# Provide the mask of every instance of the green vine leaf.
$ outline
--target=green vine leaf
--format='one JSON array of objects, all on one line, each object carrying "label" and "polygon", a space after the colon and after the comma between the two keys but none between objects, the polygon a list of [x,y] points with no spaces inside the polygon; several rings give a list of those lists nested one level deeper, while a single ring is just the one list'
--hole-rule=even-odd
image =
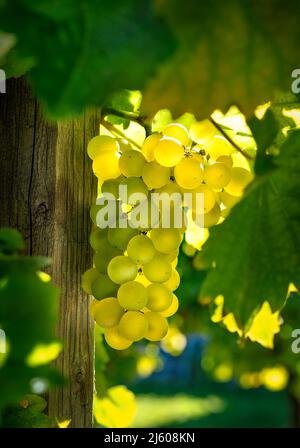
[{"label": "green vine leaf", "polygon": [[[14,49],[15,55],[14,59],[35,61],[28,75],[38,96],[44,104],[49,115],[55,118],[83,112],[84,108],[91,104],[102,104],[110,93],[123,89],[140,89],[148,77],[153,75],[158,62],[170,54],[173,48],[173,40],[162,21],[154,16],[150,0],[121,0],[116,4],[110,1],[82,0],[75,2],[64,0],[57,2],[46,0],[35,2],[24,0],[16,0],[12,2],[6,2],[1,12],[0,28],[17,36],[17,44]],[[146,49],[147,57],[143,57]],[[51,74],[51,83],[48,79]]]},{"label": "green vine leaf", "polygon": [[277,0],[272,2],[262,1],[229,0],[225,2],[214,0],[201,1],[197,0],[157,0],[157,9],[166,19],[179,44],[174,55],[160,66],[157,75],[148,83],[144,93],[142,109],[145,113],[153,114],[160,108],[169,108],[175,117],[187,111],[194,112],[198,118],[207,118],[216,108],[225,112],[231,104],[236,104],[244,114],[250,116],[256,106],[272,99],[277,89],[290,91],[292,82],[291,74],[294,68],[298,66],[298,49],[300,38],[299,18],[300,12],[300,3],[296,0],[289,1]]},{"label": "green vine leaf", "polygon": [[204,255],[208,261],[215,266],[208,274],[205,280],[201,291],[202,295],[214,298],[220,295],[224,295],[224,313],[233,312],[240,327],[244,327],[254,310],[266,300],[270,303],[272,310],[278,310],[284,305],[290,281],[299,286],[300,269],[300,131],[296,130],[289,133],[288,137],[280,148],[280,154],[272,159],[275,167],[267,174],[257,176],[246,192],[244,199],[233,208],[231,213],[222,224],[211,229],[211,235],[204,248]]}]

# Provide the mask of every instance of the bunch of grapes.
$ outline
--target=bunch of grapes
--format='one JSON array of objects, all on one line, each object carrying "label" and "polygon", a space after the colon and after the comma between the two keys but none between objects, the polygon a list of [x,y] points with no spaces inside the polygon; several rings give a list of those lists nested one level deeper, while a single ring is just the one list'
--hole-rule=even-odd
[{"label": "bunch of grapes", "polygon": [[[200,212],[205,228],[221,222],[224,209],[228,210],[238,201],[251,178],[251,173],[244,168],[233,166],[232,152],[234,148],[223,138],[214,134],[203,143],[202,139],[203,124],[196,122],[189,132],[183,124],[175,123],[168,124],[162,133],[154,133],[146,138],[140,150],[133,149],[127,141],[106,135],[95,136],[88,144],[88,155],[93,161],[93,170],[99,181],[99,195],[105,197],[109,194],[117,203],[115,218],[104,229],[99,214],[105,205],[96,204],[91,207],[90,216],[95,226],[89,238],[94,251],[93,266],[83,276],[83,289],[94,296],[91,306],[91,312],[97,324],[104,328],[105,341],[114,349],[121,350],[128,348],[133,342],[145,338],[150,341],[158,341],[164,338],[168,331],[167,318],[175,314],[178,308],[178,299],[174,293],[180,282],[180,277],[176,269],[179,248],[188,226],[197,221],[198,211],[196,197],[199,192],[203,195],[203,206]],[[165,227],[161,203],[150,200],[151,193],[166,194],[170,199],[170,220]],[[134,213],[144,208],[148,209],[147,218],[139,220],[137,225],[132,225]],[[172,216],[175,207],[181,208],[182,220],[179,225]],[[122,186],[127,188],[127,203],[123,202],[120,192]],[[184,195],[187,191],[192,194],[192,203],[184,204]],[[143,195],[147,200],[132,199],[136,193]],[[180,204],[173,200],[173,193],[177,193],[181,199]],[[206,124],[206,138],[208,133]]]}]

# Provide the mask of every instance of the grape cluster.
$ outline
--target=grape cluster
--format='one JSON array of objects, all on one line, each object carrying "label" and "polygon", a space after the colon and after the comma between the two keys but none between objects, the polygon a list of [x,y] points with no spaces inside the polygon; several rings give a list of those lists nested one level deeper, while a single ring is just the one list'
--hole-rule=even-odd
[{"label": "grape cluster", "polygon": [[[109,193],[115,200],[117,204],[115,221],[105,228],[99,225],[98,215],[103,205],[94,204],[89,212],[95,227],[90,236],[90,244],[94,251],[93,268],[84,273],[82,283],[85,291],[94,296],[91,306],[91,312],[97,324],[104,328],[104,336],[107,343],[114,349],[121,350],[128,348],[133,342],[145,338],[150,341],[158,341],[165,337],[168,331],[167,318],[173,315],[178,309],[178,300],[174,292],[179,287],[180,277],[176,269],[179,247],[190,221],[196,221],[198,210],[195,205],[197,193],[203,193],[204,201],[202,210],[204,226],[209,227],[218,223],[222,217],[222,212],[233,206],[239,199],[244,189],[251,179],[251,173],[244,168],[233,166],[232,147],[223,137],[212,135],[205,143],[201,140],[203,132],[210,133],[196,122],[189,132],[183,124],[175,123],[168,124],[162,133],[154,133],[146,138],[140,151],[133,149],[126,141],[106,135],[96,136],[88,143],[88,155],[93,161],[93,170],[99,181],[99,191],[100,197]],[[152,192],[165,193],[170,197],[170,210],[179,205],[183,217],[180,227],[172,219],[167,227],[163,225],[161,204],[148,200],[144,202],[134,199],[136,192],[149,199]],[[136,209],[143,207],[150,209],[146,220],[141,219],[138,226],[130,225]],[[193,200],[188,210],[184,202],[184,192],[191,192]],[[120,186],[126,186],[128,194],[127,203],[123,203],[120,193]],[[180,205],[171,199],[173,193],[178,193],[183,200]],[[157,222],[153,222],[152,208],[157,207]],[[188,211],[189,219],[185,219]]]}]

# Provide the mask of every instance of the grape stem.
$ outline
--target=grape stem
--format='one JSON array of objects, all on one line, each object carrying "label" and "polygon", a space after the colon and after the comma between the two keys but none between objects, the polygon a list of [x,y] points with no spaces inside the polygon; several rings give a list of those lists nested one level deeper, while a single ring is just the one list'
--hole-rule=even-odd
[{"label": "grape stem", "polygon": [[107,129],[110,132],[126,140],[132,145],[139,149],[141,149],[141,146],[136,143],[135,141],[128,137],[120,130],[113,125],[102,118],[101,121],[101,125]]},{"label": "grape stem", "polygon": [[152,125],[147,124],[147,117],[135,112],[123,111],[110,107],[106,107],[103,112],[103,116],[112,115],[135,122],[137,123],[145,128],[146,134],[147,136],[151,134],[152,133],[151,126]]},{"label": "grape stem", "polygon": [[231,145],[247,159],[250,160],[254,160],[251,156],[244,152],[231,138],[225,131],[219,123],[217,123],[210,115],[209,119],[210,121],[215,127],[224,137]]}]

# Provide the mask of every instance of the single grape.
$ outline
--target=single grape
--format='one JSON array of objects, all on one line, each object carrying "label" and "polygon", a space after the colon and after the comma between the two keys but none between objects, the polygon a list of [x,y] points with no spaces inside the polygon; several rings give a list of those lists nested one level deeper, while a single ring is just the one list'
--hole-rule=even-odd
[{"label": "single grape", "polygon": [[[221,215],[221,209],[219,204],[217,203],[215,203],[214,207],[207,213],[203,215],[203,226],[206,228],[208,228],[215,225],[219,222]],[[193,212],[193,218],[196,222],[196,216]]]},{"label": "single grape", "polygon": [[168,324],[166,318],[164,318],[161,314],[154,312],[150,312],[145,314],[145,317],[148,323],[148,329],[145,336],[147,340],[154,341],[159,341],[165,337],[168,331]]},{"label": "single grape", "polygon": [[117,140],[112,137],[104,135],[99,136],[101,135],[93,137],[89,142],[87,148],[87,152],[89,156],[92,160],[96,158],[97,156],[103,152],[108,151],[116,152],[119,151],[119,144]]},{"label": "single grape", "polygon": [[151,283],[147,288],[147,297],[148,295],[147,307],[150,311],[159,312],[166,310],[171,305],[172,301],[172,293],[165,285],[158,283]]},{"label": "single grape", "polygon": [[220,136],[215,136],[214,138],[209,141],[205,147],[206,152],[208,153],[211,159],[216,160],[219,156],[230,155],[231,155],[234,150],[234,148],[224,137]]},{"label": "single grape", "polygon": [[120,192],[121,196],[120,196],[123,202],[132,205],[134,205],[145,200],[148,196],[148,189],[145,183],[138,177],[130,177],[125,179],[120,183],[120,187],[126,187],[127,189],[127,198],[122,198],[122,194],[120,190]]},{"label": "single grape", "polygon": [[200,185],[203,179],[203,171],[200,165],[199,160],[195,157],[186,157],[179,162],[175,167],[174,172],[176,183],[181,187],[185,189],[193,189]]},{"label": "single grape", "polygon": [[99,276],[99,272],[96,269],[92,268],[93,269],[88,269],[82,276],[82,287],[84,291],[88,294],[92,294],[92,288],[91,290],[92,284]]},{"label": "single grape", "polygon": [[143,309],[146,305],[147,301],[147,291],[145,287],[140,283],[136,281],[130,281],[121,285],[118,291],[117,296],[119,302],[122,307],[127,310],[139,310]]},{"label": "single grape", "polygon": [[226,165],[230,168],[233,166],[233,161],[231,156],[227,155],[223,155],[219,156],[216,160],[216,162],[220,162],[225,164]]},{"label": "single grape", "polygon": [[163,253],[168,254],[174,252],[179,246],[181,242],[181,237],[180,233],[178,229],[173,229],[157,228],[152,230],[151,229],[150,237],[156,250]]},{"label": "single grape", "polygon": [[149,162],[153,161],[155,159],[154,155],[154,151],[157,145],[161,138],[162,137],[160,133],[154,133],[152,134],[146,138],[142,146],[142,152],[146,160]]},{"label": "single grape", "polygon": [[121,335],[119,331],[118,326],[110,328],[106,328],[104,332],[104,337],[108,345],[112,348],[116,350],[124,350],[128,348],[132,345],[132,341],[129,340],[125,338]]},{"label": "single grape", "polygon": [[130,227],[128,222],[127,227],[123,228],[109,228],[107,237],[109,242],[111,246],[118,249],[124,252],[126,248],[128,243],[134,236],[138,234],[138,230]]},{"label": "single grape", "polygon": [[117,299],[113,297],[109,297],[102,300],[98,301],[98,303],[95,307],[93,312],[94,318],[97,324],[104,328],[108,328],[116,326],[119,322],[121,318],[124,313],[124,309],[120,305]]},{"label": "single grape", "polygon": [[104,204],[102,205],[94,204],[90,206],[90,217],[93,223],[93,224],[97,225],[97,220],[96,222],[98,212],[106,205]]},{"label": "single grape", "polygon": [[131,341],[137,341],[141,339],[146,335],[148,328],[148,322],[144,314],[138,311],[127,311],[122,317],[119,323],[118,328],[120,335]]},{"label": "single grape", "polygon": [[[199,213],[197,214],[202,214],[202,212],[207,213],[213,208],[216,202],[216,198],[215,194],[207,185],[203,184],[199,185],[196,189],[192,190],[193,200],[192,209],[193,211]],[[197,197],[198,193],[203,194],[203,210],[201,210],[201,205],[202,201],[200,199],[200,204],[198,204]],[[198,198],[201,199],[201,197]],[[199,209],[200,206],[200,211]]]},{"label": "single grape", "polygon": [[187,146],[188,146],[190,142],[190,138],[189,133],[186,127],[183,125],[179,123],[169,123],[165,128],[163,132],[164,137],[165,136],[170,137],[177,139],[182,145]]},{"label": "single grape", "polygon": [[134,150],[129,150],[131,151],[127,151],[122,154],[119,160],[119,164],[120,170],[123,175],[127,177],[138,177],[142,176],[143,170],[145,163],[145,159],[142,153],[138,151]]},{"label": "single grape", "polygon": [[150,238],[145,235],[137,235],[132,238],[129,242],[127,246],[127,253],[130,258],[138,265],[143,265],[149,262],[154,257],[155,253],[155,249],[153,244]]},{"label": "single grape", "polygon": [[159,210],[155,203],[151,202],[151,197],[148,197],[146,200],[134,206],[131,211],[129,215],[132,226],[133,227],[143,231],[146,231],[153,227],[158,226],[160,218]]},{"label": "single grape", "polygon": [[248,171],[244,168],[240,167],[233,167],[231,170],[231,178],[230,182],[226,185],[225,190],[228,193],[234,196],[242,196],[244,190],[248,184],[252,181],[253,177],[253,175]]},{"label": "single grape", "polygon": [[167,318],[173,316],[177,311],[179,307],[179,302],[177,296],[174,294],[172,294],[172,302],[168,309],[165,310],[160,313],[163,317]]},{"label": "single grape", "polygon": [[93,250],[96,251],[100,250],[102,246],[106,244],[106,240],[108,231],[108,229],[99,229],[97,228],[91,232],[89,239],[89,242]]},{"label": "single grape", "polygon": [[188,257],[192,257],[194,256],[196,252],[196,248],[194,247],[190,244],[185,241],[184,242],[181,247],[183,253]]},{"label": "single grape", "polygon": [[110,179],[118,178],[121,173],[119,167],[119,157],[117,153],[112,151],[104,151],[96,157],[93,161],[93,169],[95,176],[104,181]]},{"label": "single grape", "polygon": [[204,145],[211,139],[216,135],[217,131],[214,125],[207,119],[206,119],[202,121],[198,121],[191,124],[189,132],[191,137],[193,141],[199,144]]},{"label": "single grape", "polygon": [[155,189],[160,188],[167,184],[170,180],[171,171],[170,168],[159,165],[157,162],[153,161],[144,165],[142,176],[143,180],[149,189]]},{"label": "single grape", "polygon": [[107,274],[99,273],[98,276],[93,282],[91,286],[93,296],[98,300],[100,300],[107,297],[112,297],[116,296],[118,289],[118,285],[111,280],[108,276]]},{"label": "single grape", "polygon": [[138,271],[136,264],[127,256],[117,256],[110,261],[107,271],[108,275],[113,282],[118,284],[122,284],[129,281],[134,280],[137,275]]},{"label": "single grape", "polygon": [[120,250],[119,250],[110,246],[111,245],[104,246],[102,246],[100,250],[94,254],[93,259],[93,263],[98,272],[102,273],[106,273],[109,262],[115,257],[123,254]]},{"label": "single grape", "polygon": [[159,255],[155,255],[150,262],[146,263],[143,267],[143,272],[147,279],[154,283],[162,283],[167,281],[170,277],[172,273],[172,266],[163,256]]},{"label": "single grape", "polygon": [[241,197],[235,196],[234,196],[225,191],[223,191],[219,193],[220,199],[225,206],[225,207],[230,209],[231,208],[237,203],[239,202],[240,198]]},{"label": "single grape", "polygon": [[172,273],[170,277],[167,281],[163,283],[170,291],[174,291],[179,287],[180,283],[180,276],[176,269],[172,269]]},{"label": "single grape", "polygon": [[176,165],[180,162],[184,155],[184,149],[182,145],[176,140],[170,137],[163,137],[158,143],[154,151],[155,159],[160,165],[168,167],[172,167]]},{"label": "single grape", "polygon": [[119,186],[120,182],[124,179],[123,176],[121,176],[115,179],[109,179],[103,182],[101,189],[102,194],[104,195],[108,193],[112,195],[115,199],[118,199],[119,197]]},{"label": "single grape", "polygon": [[221,189],[225,187],[229,183],[231,176],[231,169],[224,163],[217,162],[212,164],[205,167],[203,175],[205,183],[209,187],[213,189]]}]

